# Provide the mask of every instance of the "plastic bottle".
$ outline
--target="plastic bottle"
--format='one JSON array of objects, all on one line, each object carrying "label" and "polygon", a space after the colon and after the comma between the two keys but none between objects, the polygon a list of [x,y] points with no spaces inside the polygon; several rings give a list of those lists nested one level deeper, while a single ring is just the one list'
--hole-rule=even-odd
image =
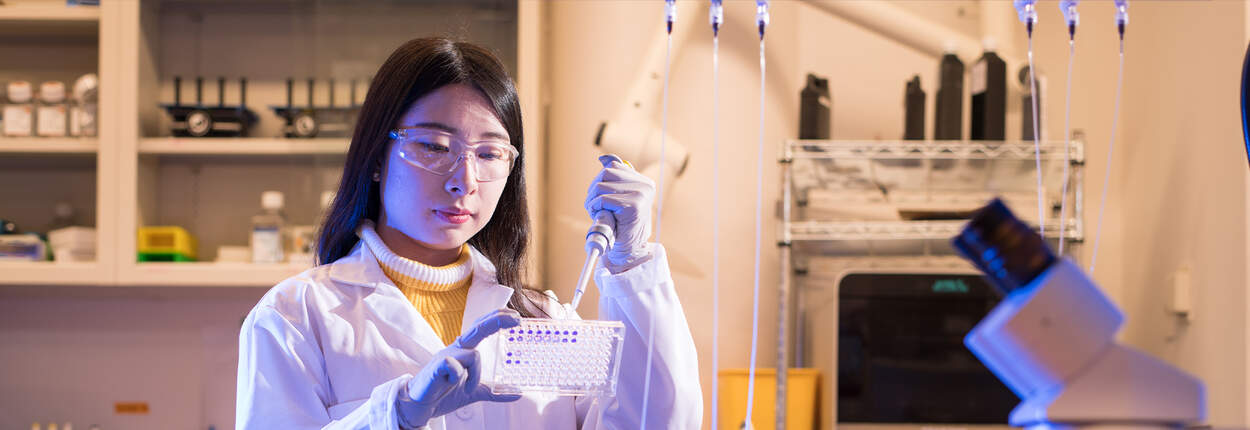
[{"label": "plastic bottle", "polygon": [[[1022,141],[1033,141],[1034,139],[1033,95],[1029,74],[1032,72],[1028,66],[1024,66],[1019,71],[1018,76],[1020,83],[1023,88],[1023,94],[1021,97],[1021,137]],[[1041,134],[1042,128],[1041,116],[1039,114],[1037,128],[1038,134]],[[1039,91],[1037,104],[1041,113],[1040,86],[1040,80],[1039,83]]]},{"label": "plastic bottle", "polygon": [[40,87],[36,118],[36,135],[47,137],[63,137],[67,135],[68,127],[68,107],[65,84],[59,81],[48,81],[42,83]]},{"label": "plastic bottle", "polygon": [[831,98],[827,79],[808,73],[806,86],[801,90],[799,134],[799,139],[831,139]]},{"label": "plastic bottle", "polygon": [[283,235],[286,219],[282,212],[284,205],[284,195],[278,191],[264,191],[261,200],[262,212],[252,217],[252,229],[250,242],[252,251],[252,259],[254,263],[279,263],[284,261],[284,240]]},{"label": "plastic bottle", "polygon": [[98,114],[98,77],[94,74],[87,74],[78,78],[74,84],[72,94],[72,101],[70,115],[70,136],[97,136],[98,132],[97,120]]},{"label": "plastic bottle", "polygon": [[963,86],[965,67],[954,52],[954,46],[948,46],[947,51],[941,61],[939,71],[939,87],[936,94],[934,130],[933,140],[962,140],[961,126]]},{"label": "plastic bottle", "polygon": [[973,67],[971,79],[971,119],[970,140],[1005,140],[1006,100],[1006,63],[995,52],[995,42],[991,39],[986,39],[984,46],[985,50],[982,56]]},{"label": "plastic bottle", "polygon": [[919,75],[915,75],[906,85],[904,105],[905,105],[905,126],[903,140],[924,140],[924,108],[926,95],[921,86]]},{"label": "plastic bottle", "polygon": [[4,121],[4,136],[23,137],[32,136],[34,129],[34,114],[33,91],[30,82],[20,81],[12,81],[7,84],[7,93],[8,103],[4,107],[3,117]]}]

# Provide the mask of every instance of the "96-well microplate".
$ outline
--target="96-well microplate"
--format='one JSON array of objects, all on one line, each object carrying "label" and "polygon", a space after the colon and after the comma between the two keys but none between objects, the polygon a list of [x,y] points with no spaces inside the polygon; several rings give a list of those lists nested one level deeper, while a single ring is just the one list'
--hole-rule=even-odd
[{"label": "96-well microplate", "polygon": [[529,392],[547,392],[562,395],[615,395],[619,370],[619,363],[625,330],[622,322],[615,321],[561,320],[524,318],[519,326],[500,331],[499,347],[493,392],[499,394],[517,394]]}]

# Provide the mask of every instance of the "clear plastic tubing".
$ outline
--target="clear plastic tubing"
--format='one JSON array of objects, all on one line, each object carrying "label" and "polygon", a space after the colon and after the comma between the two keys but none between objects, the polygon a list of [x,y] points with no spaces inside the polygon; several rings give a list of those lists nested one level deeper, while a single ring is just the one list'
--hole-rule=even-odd
[{"label": "clear plastic tubing", "polygon": [[764,140],[764,122],[766,69],[764,36],[766,27],[769,21],[768,4],[767,0],[757,0],[757,23],[760,40],[759,58],[760,72],[760,86],[759,129],[757,147],[757,172],[755,240],[754,263],[754,282],[751,344],[748,374],[748,397],[744,422],[749,427],[751,426],[754,401],[755,376],[757,359],[759,318],[760,280],[760,259],[762,235],[762,219]]},{"label": "clear plastic tubing", "polygon": [[712,246],[713,331],[712,370],[712,382],[711,429],[718,430],[718,414],[719,394],[718,382],[719,366],[719,255],[720,203],[719,146],[719,91],[718,87],[719,65],[718,55],[719,49],[719,29],[723,22],[723,6],[721,0],[712,0],[709,10],[709,19],[713,32],[712,71],[712,127],[713,161],[712,226],[713,231]]},{"label": "clear plastic tubing", "polygon": [[1030,91],[1033,91],[1033,148],[1035,161],[1038,172],[1038,228],[1043,236],[1046,237],[1046,203],[1045,190],[1041,185],[1041,132],[1038,127],[1039,116],[1038,111],[1038,70],[1033,63],[1033,26],[1038,24],[1038,16],[1034,10],[1034,5],[1025,6],[1029,15],[1025,20],[1025,29],[1029,31],[1029,81]]},{"label": "clear plastic tubing", "polygon": [[[677,11],[675,0],[665,0],[666,44],[664,79],[662,94],[662,107],[660,156],[659,163],[667,162],[665,156],[668,119],[668,93],[670,73],[672,42],[672,29],[677,17]],[[648,416],[648,411],[654,347],[655,314],[651,313],[649,317],[648,332],[646,345],[647,349],[640,421],[640,429],[645,430]],[[659,171],[657,181],[656,211],[654,240],[659,244],[661,236],[661,222],[663,206],[664,173],[666,169],[662,167]]]},{"label": "clear plastic tubing", "polygon": [[1065,245],[1065,230],[1067,217],[1071,137],[1070,133],[1071,103],[1071,95],[1075,46],[1074,37],[1076,28],[1079,23],[1079,16],[1076,10],[1077,0],[1062,0],[1059,5],[1064,15],[1068,27],[1069,39],[1069,59],[1067,69],[1067,76],[1065,100],[1065,114],[1064,137],[1065,141],[1061,201],[1060,199],[1061,212],[1059,224],[1059,239],[1058,254],[1063,256]]},{"label": "clear plastic tubing", "polygon": [[1113,118],[1111,128],[1109,146],[1099,209],[1089,270],[1089,275],[1093,276],[1096,265],[1104,211],[1105,207],[1114,150],[1116,133],[1121,105],[1124,70],[1124,35],[1128,20],[1127,10],[1128,4],[1127,0],[1116,0],[1115,5],[1117,9],[1116,21],[1119,38],[1119,64]]}]

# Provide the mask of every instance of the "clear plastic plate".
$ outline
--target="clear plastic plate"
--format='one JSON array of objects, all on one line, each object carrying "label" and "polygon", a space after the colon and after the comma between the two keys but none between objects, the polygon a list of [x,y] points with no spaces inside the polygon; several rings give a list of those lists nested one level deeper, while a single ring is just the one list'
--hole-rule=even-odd
[{"label": "clear plastic plate", "polygon": [[625,329],[623,323],[616,321],[563,320],[524,318],[519,326],[501,331],[492,392],[499,394],[518,394],[532,392],[545,392],[563,395],[615,396]]}]

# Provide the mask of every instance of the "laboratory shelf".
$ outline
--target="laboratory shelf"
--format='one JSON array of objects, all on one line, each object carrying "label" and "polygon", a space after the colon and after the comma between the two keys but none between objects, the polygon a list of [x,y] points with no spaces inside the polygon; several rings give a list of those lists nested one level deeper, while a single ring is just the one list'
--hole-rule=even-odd
[{"label": "laboratory shelf", "polygon": [[61,155],[77,155],[96,154],[99,146],[98,139],[94,137],[65,137],[61,138],[47,137],[0,137],[0,154]]},{"label": "laboratory shelf", "polygon": [[[1033,160],[1039,151],[1042,159],[1063,159],[1064,141],[1045,141],[1035,147],[1034,142],[982,141],[853,141],[792,139],[786,142],[794,158],[825,159],[961,159]],[[1069,159],[1074,162],[1084,161],[1084,148],[1080,141],[1073,141],[1069,149]]]},{"label": "laboratory shelf", "polygon": [[38,22],[98,22],[100,17],[99,7],[93,6],[70,6],[62,2],[43,2],[35,3],[31,2],[0,6],[0,22],[4,23],[33,21]]},{"label": "laboratory shelf", "polygon": [[[893,240],[950,240],[959,234],[967,221],[955,220],[953,221],[890,221],[868,222],[861,221],[847,222],[799,221],[789,223],[791,240],[798,241],[843,241],[866,240],[876,241]],[[1083,233],[1078,227],[1076,221],[1070,220],[1063,235],[1069,240],[1079,241],[1083,239]],[[1052,227],[1046,230],[1045,237],[1058,239],[1058,230]],[[1047,226],[1057,226],[1058,220],[1049,220]]]},{"label": "laboratory shelf", "polygon": [[171,263],[149,262],[135,264],[131,267],[123,269],[119,276],[118,285],[127,286],[198,287],[271,287],[285,279],[306,270],[310,266],[295,264],[220,263],[211,262]]},{"label": "laboratory shelf", "polygon": [[8,286],[19,285],[72,285],[85,286],[108,285],[112,283],[112,279],[106,275],[101,264],[97,263],[29,262],[14,262],[6,261],[0,263],[0,285]]},{"label": "laboratory shelf", "polygon": [[100,17],[99,8],[94,6],[68,6],[61,2],[32,2],[30,3],[19,3],[0,6],[0,34],[33,36],[50,35],[94,35],[98,32]]},{"label": "laboratory shelf", "polygon": [[166,137],[164,138],[146,138],[139,141],[138,150],[139,154],[173,155],[341,155],[346,153],[351,141],[345,138],[317,138],[311,139],[289,138],[194,138]]}]

